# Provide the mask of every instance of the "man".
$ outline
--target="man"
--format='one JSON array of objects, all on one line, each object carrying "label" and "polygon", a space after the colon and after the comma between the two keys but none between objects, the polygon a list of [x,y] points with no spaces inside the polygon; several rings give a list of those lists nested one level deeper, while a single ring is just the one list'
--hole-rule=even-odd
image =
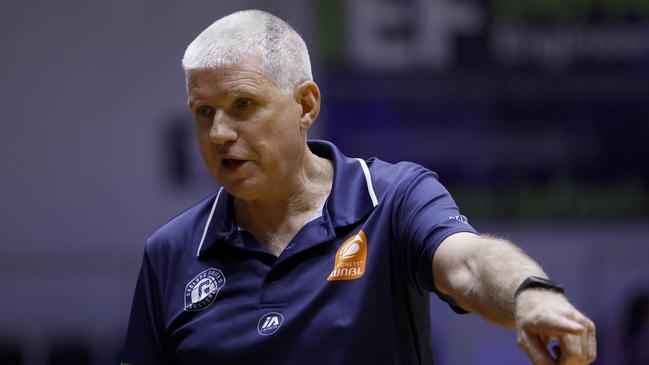
[{"label": "man", "polygon": [[[465,220],[435,174],[413,163],[390,164],[377,159],[362,160],[345,157],[332,143],[306,140],[306,134],[320,112],[320,91],[312,79],[307,48],[300,36],[283,21],[265,12],[253,10],[235,13],[220,19],[201,33],[187,48],[183,60],[192,115],[201,153],[209,170],[222,189],[163,226],[148,240],[136,289],[123,361],[132,364],[432,364],[428,294],[433,291],[459,312],[470,311],[517,332],[518,342],[535,364],[587,364],[595,359],[595,329],[593,323],[576,310],[536,263],[509,242],[477,233]],[[558,339],[560,344],[552,353],[545,348],[550,339]]]}]

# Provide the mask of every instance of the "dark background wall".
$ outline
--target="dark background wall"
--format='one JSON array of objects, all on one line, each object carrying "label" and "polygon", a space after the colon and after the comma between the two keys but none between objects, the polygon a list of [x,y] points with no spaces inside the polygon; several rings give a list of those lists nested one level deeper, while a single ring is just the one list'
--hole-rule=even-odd
[{"label": "dark background wall", "polygon": [[[599,324],[601,364],[623,364],[624,311],[632,297],[649,288],[649,197],[649,146],[649,1],[522,2],[495,0],[489,2],[437,0],[281,1],[224,2],[118,1],[31,1],[4,3],[0,12],[0,111],[0,343],[17,344],[27,364],[44,364],[53,345],[74,342],[86,343],[95,364],[114,363],[122,340],[144,240],[165,221],[215,189],[196,152],[179,61],[186,45],[213,20],[235,10],[260,7],[288,20],[305,38],[311,52],[315,77],[323,92],[323,113],[310,137],[334,140],[348,155],[420,162],[437,172],[477,229],[511,238],[538,259],[553,278],[564,283],[573,301]],[[524,356],[516,347],[513,334],[488,325],[475,316],[456,316],[436,300],[432,307],[434,345],[440,364],[524,363]]]}]

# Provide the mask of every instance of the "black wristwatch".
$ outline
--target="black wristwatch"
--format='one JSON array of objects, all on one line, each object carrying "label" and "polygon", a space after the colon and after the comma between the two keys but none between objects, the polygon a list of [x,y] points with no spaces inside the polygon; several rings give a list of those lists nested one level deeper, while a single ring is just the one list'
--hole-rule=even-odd
[{"label": "black wristwatch", "polygon": [[565,294],[564,288],[559,284],[553,281],[539,277],[531,276],[526,278],[523,282],[518,288],[515,293],[514,300],[515,301],[520,293],[526,289],[535,288],[541,288]]}]

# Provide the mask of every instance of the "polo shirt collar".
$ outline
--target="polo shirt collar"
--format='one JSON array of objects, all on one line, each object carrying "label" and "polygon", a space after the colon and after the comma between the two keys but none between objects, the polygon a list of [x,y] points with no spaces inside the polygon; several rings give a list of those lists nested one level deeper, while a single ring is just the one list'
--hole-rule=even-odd
[{"label": "polo shirt collar", "polygon": [[[313,140],[307,142],[310,149],[314,154],[332,161],[334,168],[334,174],[332,190],[324,205],[323,217],[334,229],[352,225],[366,217],[378,203],[373,187],[369,170],[364,160],[346,157],[334,144],[326,141]],[[216,195],[210,213],[203,229],[203,233],[196,254],[200,256],[210,250],[212,246],[236,233],[238,229],[234,221],[234,197],[221,188]]]},{"label": "polo shirt collar", "polygon": [[314,154],[331,160],[334,166],[334,176],[332,190],[325,204],[326,211],[330,216],[332,225],[337,228],[354,224],[367,216],[377,204],[376,196],[372,185],[370,173],[364,160],[346,157],[333,143],[325,141],[309,141],[308,146]]}]

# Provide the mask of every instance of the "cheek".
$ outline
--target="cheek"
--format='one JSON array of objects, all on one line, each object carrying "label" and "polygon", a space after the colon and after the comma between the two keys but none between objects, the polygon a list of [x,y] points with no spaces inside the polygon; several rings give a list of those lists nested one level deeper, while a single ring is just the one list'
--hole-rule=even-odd
[{"label": "cheek", "polygon": [[292,162],[299,151],[294,142],[284,133],[273,133],[272,136],[267,135],[268,138],[258,141],[257,146],[257,153],[259,156],[260,166],[267,174],[274,175],[284,175],[288,169],[289,171],[294,163]]},{"label": "cheek", "polygon": [[203,135],[197,132],[196,134],[196,138],[198,145],[200,151],[204,158],[207,159],[211,156],[209,152],[210,148],[210,144],[207,138]]},{"label": "cheek", "polygon": [[196,134],[196,140],[198,145],[199,151],[208,169],[214,173],[216,173],[216,169],[215,162],[216,157],[213,150],[213,146],[208,137],[204,133],[200,133],[197,129]]},{"label": "cheek", "polygon": [[304,143],[304,136],[300,127],[299,120],[294,119],[289,123],[277,123],[280,124],[275,130],[274,133],[276,140],[281,140],[283,145],[283,149],[292,148],[296,145],[300,145]]},{"label": "cheek", "polygon": [[200,149],[203,150],[209,143],[208,139],[208,135],[209,131],[204,127],[200,125],[195,124],[194,129],[195,137]]},{"label": "cheek", "polygon": [[296,157],[304,147],[304,137],[301,132],[300,128],[299,113],[295,109],[294,103],[287,103],[280,108],[274,113],[270,113],[260,118],[263,122],[259,124],[255,130],[249,130],[251,136],[255,136],[254,141],[255,148],[259,158],[267,171],[278,170],[285,170],[284,165]]}]

